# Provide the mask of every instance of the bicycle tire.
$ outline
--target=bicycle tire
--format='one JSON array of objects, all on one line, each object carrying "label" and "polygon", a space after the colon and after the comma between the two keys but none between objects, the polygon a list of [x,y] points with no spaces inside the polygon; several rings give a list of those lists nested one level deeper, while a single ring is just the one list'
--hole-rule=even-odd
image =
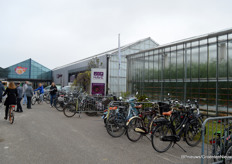
[{"label": "bicycle tire", "polygon": [[14,115],[12,107],[10,110],[9,108],[9,120],[10,124],[13,124],[14,120]]},{"label": "bicycle tire", "polygon": [[57,110],[57,111],[62,112],[63,110],[63,108],[61,108],[61,104],[58,102],[54,104],[54,105]]},{"label": "bicycle tire", "polygon": [[33,97],[31,101],[31,104],[34,105],[35,105],[36,101],[36,97]]},{"label": "bicycle tire", "polygon": [[[196,118],[196,121],[192,122],[194,123],[189,123],[186,128],[185,133],[186,140],[185,140],[188,145],[192,147],[193,147],[199,144],[201,140],[202,136],[201,127],[202,129],[202,124],[200,119]],[[194,138],[190,138],[190,131],[195,137],[196,135],[196,138],[192,139]],[[190,141],[196,141],[195,143],[191,143]],[[198,133],[195,135],[196,131]]]},{"label": "bicycle tire", "polygon": [[[173,131],[169,126],[168,124],[161,124],[156,126],[152,132],[151,139],[152,143],[152,147],[158,152],[161,153],[165,152],[172,146],[173,142],[174,141],[162,141],[161,137],[167,136],[171,136],[173,135]],[[165,146],[164,147],[162,150],[161,146]],[[154,139],[157,139],[157,141],[154,141]],[[161,141],[159,145],[158,141]],[[164,144],[167,143],[166,145]]]},{"label": "bicycle tire", "polygon": [[73,104],[68,104],[64,107],[63,112],[66,117],[72,117],[77,113],[76,110],[76,106]]},{"label": "bicycle tire", "polygon": [[[142,134],[138,132],[135,131],[135,128],[142,127],[143,127],[143,122],[140,118],[134,117],[136,118],[131,119],[128,125],[127,126],[126,131],[127,137],[130,141],[135,142],[137,142],[142,136]],[[132,137],[135,136],[134,138]]]},{"label": "bicycle tire", "polygon": [[[106,128],[109,135],[115,138],[120,137],[124,134],[125,134],[126,128],[125,129],[126,123],[125,119],[123,119],[123,118],[119,116],[120,117],[111,116],[106,122]],[[116,133],[117,132],[119,133]]]}]

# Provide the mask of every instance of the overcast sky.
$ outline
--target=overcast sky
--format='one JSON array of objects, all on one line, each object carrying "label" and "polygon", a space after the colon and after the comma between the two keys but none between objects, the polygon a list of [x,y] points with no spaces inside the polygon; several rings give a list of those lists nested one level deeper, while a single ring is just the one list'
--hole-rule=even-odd
[{"label": "overcast sky", "polygon": [[4,68],[30,58],[51,69],[81,59],[112,49],[117,47],[117,34],[121,33],[121,45],[133,42],[147,37],[151,37],[160,44],[164,44],[182,39],[225,29],[232,28],[232,23],[231,19],[232,15],[232,0],[134,0],[0,0],[0,67]]}]

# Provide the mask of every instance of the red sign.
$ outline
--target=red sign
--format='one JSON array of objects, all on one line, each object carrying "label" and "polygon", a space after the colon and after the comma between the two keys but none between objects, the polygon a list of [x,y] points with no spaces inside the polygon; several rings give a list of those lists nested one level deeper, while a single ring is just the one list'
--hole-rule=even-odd
[{"label": "red sign", "polygon": [[25,67],[21,67],[19,66],[15,68],[15,72],[19,75],[24,74],[22,73],[26,72],[27,68]]}]

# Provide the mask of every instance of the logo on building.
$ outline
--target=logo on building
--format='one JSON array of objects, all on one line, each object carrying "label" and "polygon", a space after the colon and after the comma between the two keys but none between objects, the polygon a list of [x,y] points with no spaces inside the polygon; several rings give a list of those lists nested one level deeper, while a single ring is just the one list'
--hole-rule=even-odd
[{"label": "logo on building", "polygon": [[15,68],[15,72],[19,75],[20,75],[26,72],[27,68],[26,67],[22,67],[18,66]]},{"label": "logo on building", "polygon": [[104,75],[104,72],[94,72],[93,78],[96,79],[103,79]]}]

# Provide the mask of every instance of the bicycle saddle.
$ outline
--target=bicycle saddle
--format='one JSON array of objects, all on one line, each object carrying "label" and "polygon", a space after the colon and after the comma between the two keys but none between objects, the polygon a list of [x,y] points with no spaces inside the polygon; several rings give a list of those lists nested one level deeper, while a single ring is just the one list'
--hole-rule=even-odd
[{"label": "bicycle saddle", "polygon": [[166,116],[170,116],[172,113],[172,111],[168,111],[170,112],[163,112],[162,115]]},{"label": "bicycle saddle", "polygon": [[138,108],[142,108],[142,105],[137,105],[139,106],[135,106],[135,108],[140,109]]}]

